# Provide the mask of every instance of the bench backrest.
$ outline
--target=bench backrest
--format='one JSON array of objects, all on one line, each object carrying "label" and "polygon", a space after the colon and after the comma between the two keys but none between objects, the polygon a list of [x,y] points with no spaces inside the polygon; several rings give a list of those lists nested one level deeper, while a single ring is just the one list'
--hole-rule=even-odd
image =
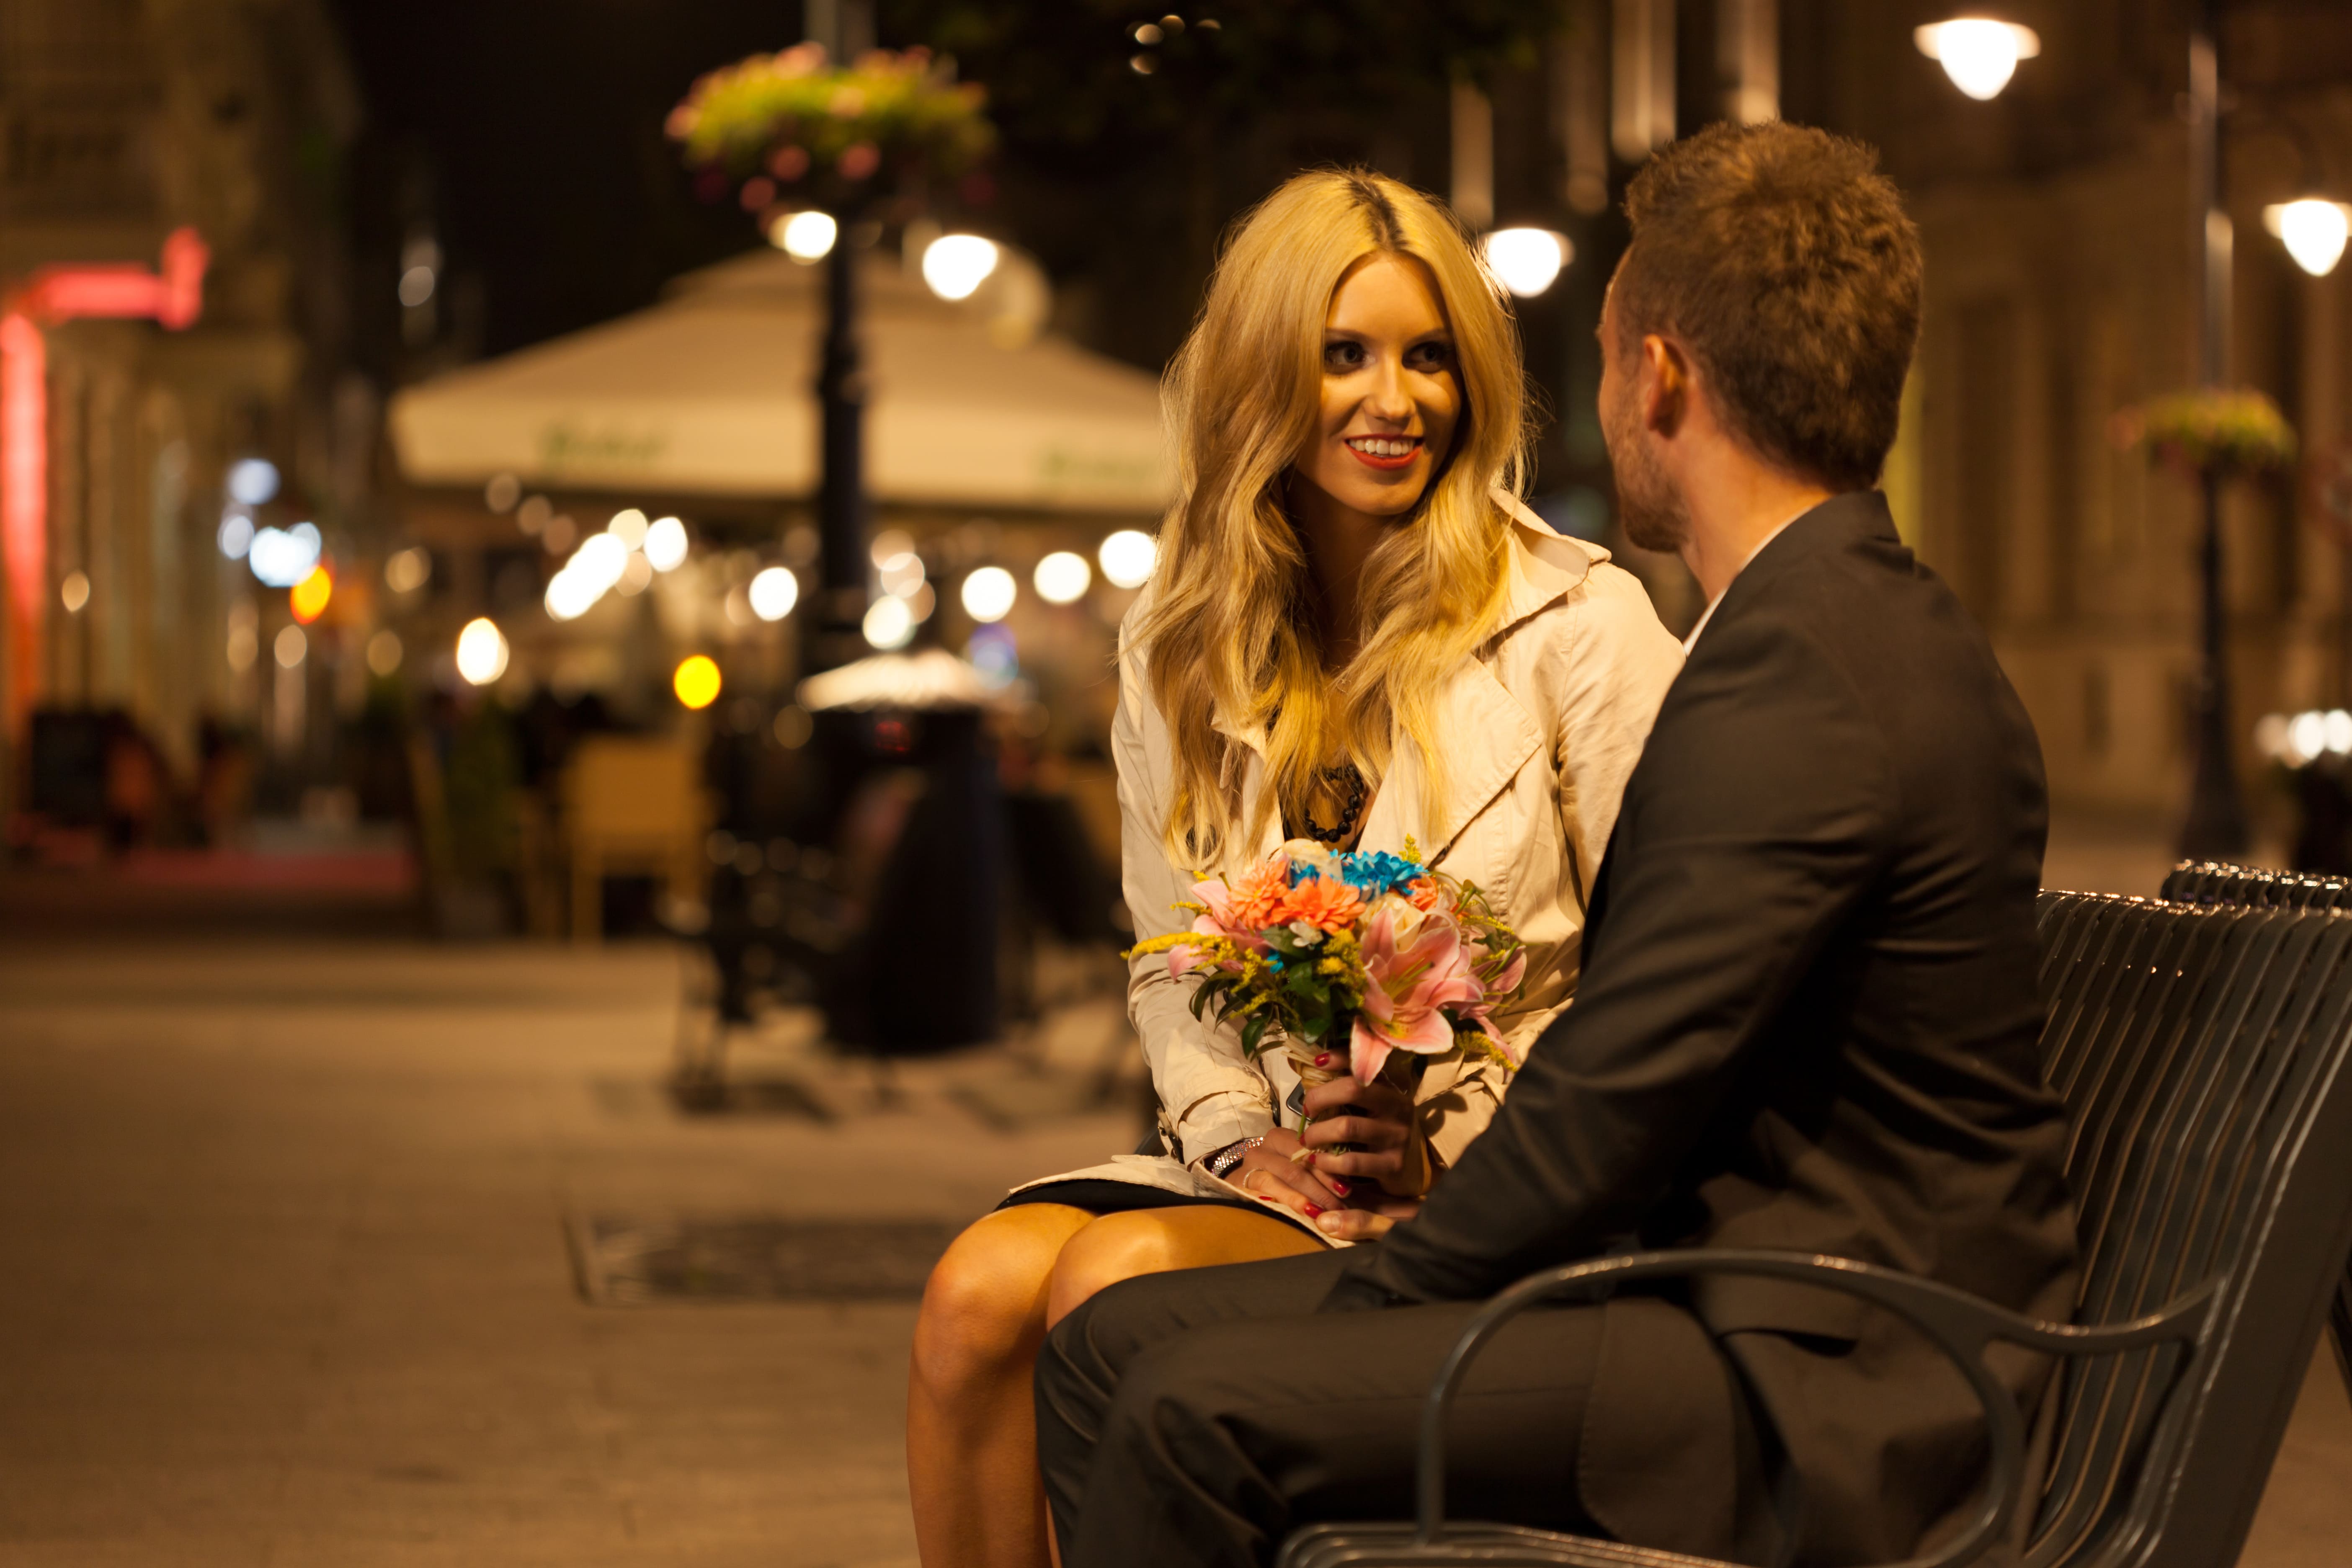
[{"label": "bench backrest", "polygon": [[2294,871],[2278,872],[2221,862],[2183,862],[2168,876],[2160,895],[2165,900],[2196,904],[2221,904],[2352,910],[2352,881],[2341,877]]},{"label": "bench backrest", "polygon": [[2234,1560],[2256,1506],[2352,1237],[2352,922],[2285,907],[2196,906],[2048,892],[2042,899],[2046,1073],[2073,1112],[2068,1164],[2084,1254],[2080,1321],[2112,1324],[2153,1310],[2208,1278],[2222,1280],[2212,1324],[2191,1365],[2178,1346],[2070,1363],[2062,1369],[2045,1492],[2030,1563],[2035,1568],[2208,1568]]}]

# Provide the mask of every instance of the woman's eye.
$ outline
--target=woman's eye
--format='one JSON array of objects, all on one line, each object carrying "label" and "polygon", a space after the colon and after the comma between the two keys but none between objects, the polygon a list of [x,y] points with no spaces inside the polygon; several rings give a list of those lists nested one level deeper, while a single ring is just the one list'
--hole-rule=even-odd
[{"label": "woman's eye", "polygon": [[1433,371],[1440,371],[1450,367],[1452,361],[1451,345],[1438,342],[1417,344],[1407,355],[1407,364],[1412,368]]},{"label": "woman's eye", "polygon": [[1327,344],[1324,353],[1326,369],[1335,372],[1349,372],[1360,367],[1364,362],[1364,351],[1360,344],[1348,342],[1337,342]]}]

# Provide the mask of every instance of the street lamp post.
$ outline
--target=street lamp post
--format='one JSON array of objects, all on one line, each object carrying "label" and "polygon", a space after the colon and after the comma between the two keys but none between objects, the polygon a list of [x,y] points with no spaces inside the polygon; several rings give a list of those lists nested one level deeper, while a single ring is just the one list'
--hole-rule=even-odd
[{"label": "street lamp post", "polygon": [[[2194,722],[2191,791],[2178,847],[2192,858],[2230,858],[2244,854],[2251,837],[2231,754],[2220,490],[2222,468],[2209,462],[2199,470],[2200,658]],[[2222,204],[2220,129],[2221,87],[2217,49],[2223,0],[2198,0],[2188,51],[2191,243],[2199,288],[2195,319],[2199,385],[2207,395],[2223,390],[2227,370],[2234,235]],[[1974,99],[1990,100],[2007,84],[2018,60],[2039,53],[2039,41],[2028,28],[1973,16],[1920,27],[1915,36],[1920,51],[1941,61],[1956,85]],[[2330,270],[2341,254],[2352,210],[2315,196],[2271,208],[2265,217],[2299,265],[2315,275]]]},{"label": "street lamp post", "polygon": [[857,248],[845,227],[825,257],[827,310],[817,387],[821,409],[823,461],[818,505],[821,590],[805,635],[805,668],[814,672],[844,664],[862,653],[861,629],[868,592],[867,510],[863,471],[864,387],[857,331],[856,272]]},{"label": "street lamp post", "polygon": [[[2178,847],[2189,858],[2233,858],[2245,853],[2250,835],[2231,755],[2219,472],[2210,466],[2200,471],[2200,664],[2198,680],[2190,800]],[[2220,0],[2202,0],[2189,41],[2188,97],[2193,247],[2199,278],[2198,370],[2201,388],[2218,390],[2225,381],[2233,252],[2233,226],[2221,205],[2219,31]]]}]

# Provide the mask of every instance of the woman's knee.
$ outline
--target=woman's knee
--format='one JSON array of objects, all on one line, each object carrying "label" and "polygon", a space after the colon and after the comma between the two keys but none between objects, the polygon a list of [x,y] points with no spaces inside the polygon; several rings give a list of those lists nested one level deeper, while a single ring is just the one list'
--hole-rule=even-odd
[{"label": "woman's knee", "polygon": [[915,1333],[914,1358],[918,1376],[941,1388],[961,1384],[1033,1352],[1044,1331],[1046,1287],[1058,1252],[1090,1217],[1076,1211],[1046,1211],[1050,1205],[1024,1205],[988,1215],[958,1236],[928,1279]]},{"label": "woman's knee", "polygon": [[1045,1323],[1055,1323],[1098,1291],[1119,1281],[1179,1267],[1178,1246],[1160,1210],[1142,1210],[1103,1215],[1082,1228],[1064,1246],[1052,1268],[1046,1301]]}]

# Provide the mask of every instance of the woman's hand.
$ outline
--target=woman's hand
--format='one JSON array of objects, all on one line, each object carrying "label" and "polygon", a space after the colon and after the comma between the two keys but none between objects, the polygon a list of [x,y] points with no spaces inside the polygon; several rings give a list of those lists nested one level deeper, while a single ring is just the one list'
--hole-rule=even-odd
[{"label": "woman's hand", "polygon": [[1349,1184],[1343,1180],[1328,1181],[1295,1157],[1304,1147],[1297,1134],[1279,1126],[1270,1129],[1224,1177],[1229,1184],[1256,1197],[1280,1205],[1312,1221],[1343,1205]]},{"label": "woman's hand", "polygon": [[[1416,1198],[1426,1187],[1426,1152],[1418,1145],[1414,1107],[1408,1094],[1386,1083],[1343,1077],[1306,1090],[1303,1103],[1309,1120],[1303,1142],[1312,1152],[1308,1162],[1316,1172],[1331,1179],[1334,1190],[1360,1203],[1390,1196]],[[1328,1146],[1342,1143],[1356,1146],[1348,1152],[1335,1152]]]}]

